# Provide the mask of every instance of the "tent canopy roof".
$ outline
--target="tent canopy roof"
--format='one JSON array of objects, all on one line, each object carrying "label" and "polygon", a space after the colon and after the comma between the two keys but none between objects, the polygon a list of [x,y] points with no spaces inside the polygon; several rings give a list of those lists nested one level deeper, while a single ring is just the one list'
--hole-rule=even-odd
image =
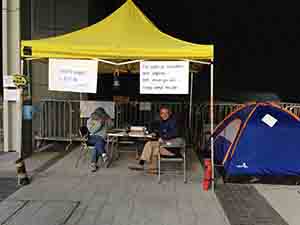
[{"label": "tent canopy roof", "polygon": [[[22,49],[22,57],[45,58],[76,58],[89,59],[93,58],[110,59],[186,59],[213,60],[213,45],[203,45],[195,44],[180,40],[170,36],[160,31],[138,8],[131,0],[127,0],[121,7],[109,16],[96,24],[80,30],[60,36],[37,40],[21,41]],[[31,47],[31,55],[24,54],[24,47]]]}]

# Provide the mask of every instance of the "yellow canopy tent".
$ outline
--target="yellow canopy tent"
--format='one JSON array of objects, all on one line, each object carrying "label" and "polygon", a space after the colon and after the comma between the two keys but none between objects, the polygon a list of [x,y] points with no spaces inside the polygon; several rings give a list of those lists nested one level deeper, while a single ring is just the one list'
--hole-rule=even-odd
[{"label": "yellow canopy tent", "polygon": [[[138,8],[131,0],[127,0],[119,9],[103,20],[94,25],[74,32],[59,36],[45,39],[25,41],[21,41],[22,51],[22,57],[45,58],[78,58],[93,59],[97,58],[106,59],[190,59],[213,60],[213,45],[202,45],[186,42],[172,37],[161,32]],[[32,52],[29,56],[24,49],[24,47],[30,47]]]},{"label": "yellow canopy tent", "polygon": [[[24,41],[21,42],[21,55],[23,59],[58,58],[93,59],[106,63],[120,67],[124,65],[145,60],[187,60],[199,64],[209,64],[211,68],[211,82],[210,87],[211,95],[210,106],[211,132],[213,132],[213,63],[213,45],[203,45],[191,43],[174,38],[160,31],[138,8],[132,0],[127,0],[119,9],[103,20],[94,25],[71,33],[55,37],[45,39]],[[192,108],[192,88],[190,94],[190,116]],[[211,138],[211,149],[213,149],[213,138]],[[123,62],[127,60],[135,60],[130,62]],[[191,76],[191,84],[193,81],[193,76]],[[214,159],[213,152],[212,150],[212,159]]]}]

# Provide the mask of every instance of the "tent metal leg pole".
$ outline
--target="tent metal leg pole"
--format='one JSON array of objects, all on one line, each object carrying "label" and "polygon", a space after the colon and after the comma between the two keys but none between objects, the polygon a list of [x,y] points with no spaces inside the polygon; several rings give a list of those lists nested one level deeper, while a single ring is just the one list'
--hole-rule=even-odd
[{"label": "tent metal leg pole", "polygon": [[190,94],[189,109],[189,129],[193,128],[192,127],[192,112],[193,96],[193,82],[194,72],[191,72],[191,76],[190,87]]},{"label": "tent metal leg pole", "polygon": [[[2,35],[2,51],[2,76],[9,75],[8,72],[8,44],[8,30],[7,23],[8,25],[7,1],[9,0],[2,0],[2,31],[1,29]],[[3,98],[3,118],[0,119],[3,119],[3,132],[4,152],[9,152],[7,151],[11,150],[9,132],[9,111],[9,104],[7,100]],[[3,86],[3,93],[5,88]]]},{"label": "tent metal leg pole", "polygon": [[211,150],[211,156],[212,174],[212,192],[214,192],[215,188],[215,182],[214,165],[214,139],[212,133],[213,135],[214,127],[214,90],[214,83],[213,76],[214,68],[213,63],[211,63],[210,68],[211,68],[210,73],[210,124],[211,136],[210,140]]},{"label": "tent metal leg pole", "polygon": [[[190,94],[189,109],[189,123],[188,138],[188,144],[192,144],[193,143],[193,139],[192,126],[192,113],[193,97],[193,84],[194,72],[191,72],[190,90]],[[190,152],[189,151],[187,156],[189,165],[191,165],[192,161],[192,153]],[[185,161],[186,163],[186,158]],[[186,182],[186,177],[185,180]]]},{"label": "tent metal leg pole", "polygon": [[27,85],[28,85],[28,96],[31,100],[32,96],[32,88],[31,84],[32,86],[31,82],[32,78],[31,80],[30,67],[30,61],[27,60],[26,63],[27,71],[27,75],[26,73],[28,80],[29,80]]}]

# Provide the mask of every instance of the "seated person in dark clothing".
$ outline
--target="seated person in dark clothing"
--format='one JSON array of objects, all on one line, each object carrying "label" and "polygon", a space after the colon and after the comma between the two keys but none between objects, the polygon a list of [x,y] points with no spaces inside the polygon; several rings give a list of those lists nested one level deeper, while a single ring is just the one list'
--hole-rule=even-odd
[{"label": "seated person in dark clothing", "polygon": [[[143,170],[144,168],[144,164],[145,162],[150,163],[152,163],[152,165],[157,165],[154,163],[155,159],[158,155],[159,154],[167,156],[174,156],[175,154],[168,149],[164,148],[159,149],[159,145],[168,142],[172,143],[174,140],[174,142],[178,142],[178,134],[176,122],[175,118],[171,117],[171,112],[168,107],[164,106],[160,108],[160,118],[158,129],[158,133],[159,137],[158,141],[148,141],[145,145],[142,154],[140,158],[139,164],[135,165],[129,166],[130,169],[139,169]],[[155,132],[155,128],[154,131],[152,130],[154,132]]]},{"label": "seated person in dark clothing", "polygon": [[96,171],[98,167],[97,164],[100,155],[102,157],[103,161],[107,161],[107,156],[105,150],[107,131],[113,127],[113,123],[111,118],[110,117],[103,108],[99,107],[93,112],[91,116],[88,120],[87,123],[87,127],[89,131],[90,135],[89,134],[88,142],[90,145],[94,145],[95,147],[91,153],[92,153],[91,159],[91,163],[90,167],[92,172]]}]

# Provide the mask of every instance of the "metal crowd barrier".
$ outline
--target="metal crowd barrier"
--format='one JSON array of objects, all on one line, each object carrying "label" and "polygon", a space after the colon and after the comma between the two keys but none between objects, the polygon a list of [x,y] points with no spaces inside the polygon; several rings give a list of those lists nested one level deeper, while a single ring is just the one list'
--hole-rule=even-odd
[{"label": "metal crowd barrier", "polygon": [[172,113],[175,114],[182,113],[184,118],[185,126],[189,125],[188,124],[188,109],[189,105],[185,103],[177,102],[161,102],[149,103],[148,107],[150,108],[145,109],[143,105],[146,102],[128,102],[130,103],[122,104],[116,104],[117,121],[118,127],[125,127],[128,125],[143,125],[148,124],[150,120],[151,121],[158,118],[159,114],[159,108],[164,105],[171,109]]},{"label": "metal crowd barrier", "polygon": [[[80,126],[86,124],[86,118],[80,118],[80,101],[59,100],[48,99],[44,100],[41,100],[40,107],[40,120],[39,133],[34,139],[39,142],[44,141],[62,141],[71,143],[80,140],[78,131]],[[145,125],[159,116],[159,109],[162,105],[166,105],[171,109],[173,113],[178,115],[180,113],[181,119],[181,129],[188,140],[188,135],[193,132],[188,132],[189,128],[189,121],[188,114],[189,104],[176,102],[176,103],[165,102],[153,103],[149,103],[145,108],[145,102],[130,102],[123,105],[122,103],[115,104],[115,127],[120,128],[125,128],[130,125]]]},{"label": "metal crowd barrier", "polygon": [[56,100],[50,100],[46,99],[41,101],[40,110],[40,127],[39,134],[35,138],[36,141],[57,141],[70,142],[67,148],[71,145],[73,141],[79,140],[79,133],[78,131],[81,124],[80,117],[80,101]]},{"label": "metal crowd barrier", "polygon": [[288,103],[282,102],[284,103],[280,103],[281,107],[289,111],[290,111],[299,117],[300,117],[300,104],[298,103]]},{"label": "metal crowd barrier", "polygon": [[[120,128],[125,128],[130,125],[143,125],[147,124],[158,117],[159,108],[163,105],[168,106],[174,114],[181,117],[180,131],[184,134],[188,144],[193,144],[200,148],[206,141],[206,139],[210,132],[209,122],[210,124],[209,104],[193,104],[192,109],[191,128],[189,124],[189,102],[141,102],[134,101],[126,103],[119,103],[115,104],[115,127]],[[59,100],[47,99],[41,101],[40,120],[40,129],[39,134],[34,138],[38,141],[46,140],[47,141],[63,141],[71,143],[80,140],[78,131],[80,126],[86,124],[86,119],[80,119],[80,101]],[[241,104],[227,103],[217,103],[214,105],[214,109],[215,126],[219,123],[229,114],[241,106]],[[300,104],[294,103],[281,103],[282,107],[300,116]]]},{"label": "metal crowd barrier", "polygon": [[[203,147],[206,142],[207,142],[210,135],[210,119],[209,104],[203,104],[199,106],[197,116],[195,117],[195,121],[197,128],[193,131],[194,133],[194,143],[196,143],[197,144],[199,148]],[[214,126],[215,126],[221,122],[226,116],[237,109],[242,106],[242,104],[228,103],[216,103],[214,106],[214,118],[215,122]],[[298,103],[289,103],[283,102],[279,104],[283,108],[293,113],[299,117],[300,117],[300,104]]]},{"label": "metal crowd barrier", "polygon": [[[195,130],[195,126],[194,119],[196,114],[196,110],[192,110],[192,127],[189,126],[189,102],[147,102],[149,103],[141,102],[130,102],[123,104],[116,104],[116,126],[122,128],[126,127],[130,125],[141,125],[141,126],[149,124],[149,122],[159,118],[159,110],[162,105],[167,106],[177,118],[179,122],[180,131],[179,133],[186,139],[188,144],[191,144],[192,137],[190,136],[194,133],[191,131]],[[148,104],[148,108],[144,106],[144,104]]]}]

